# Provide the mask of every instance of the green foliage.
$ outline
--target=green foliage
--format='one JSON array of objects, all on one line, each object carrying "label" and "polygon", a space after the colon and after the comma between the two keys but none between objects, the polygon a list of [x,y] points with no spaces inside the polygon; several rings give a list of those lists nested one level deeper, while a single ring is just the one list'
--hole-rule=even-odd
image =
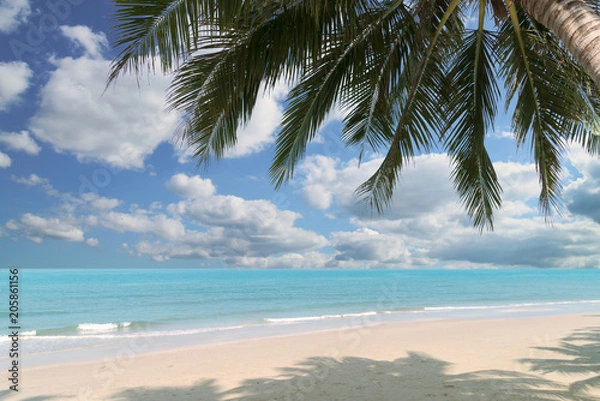
[{"label": "green foliage", "polygon": [[[336,0],[117,0],[116,29],[121,52],[112,64],[110,83],[123,73],[156,68],[175,75],[168,97],[169,106],[183,115],[179,136],[185,145],[192,147],[199,163],[208,163],[212,157],[220,157],[237,142],[237,132],[250,118],[259,95],[283,79],[291,85],[270,174],[277,188],[290,180],[298,163],[329,113],[339,106],[346,111],[341,134],[342,141],[361,150],[387,151],[384,161],[374,175],[357,189],[357,196],[381,213],[389,204],[403,168],[415,155],[439,145],[446,150],[452,160],[454,185],[476,227],[493,229],[493,212],[501,206],[501,187],[484,142],[493,125],[500,99],[499,76],[507,93],[507,105],[514,105],[513,127],[519,147],[527,144],[535,160],[541,183],[540,208],[547,216],[559,207],[562,153],[569,142],[577,142],[594,155],[599,152],[600,91],[554,36],[511,1],[493,0]],[[465,28],[465,15],[472,10],[478,11],[477,29]],[[494,32],[483,28],[490,10],[499,27]]]}]

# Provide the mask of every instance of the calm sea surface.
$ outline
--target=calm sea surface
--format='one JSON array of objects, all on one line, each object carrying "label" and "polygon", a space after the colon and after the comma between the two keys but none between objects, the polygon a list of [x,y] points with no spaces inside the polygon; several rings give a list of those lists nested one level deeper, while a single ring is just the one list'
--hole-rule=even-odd
[{"label": "calm sea surface", "polygon": [[[24,270],[20,270],[20,319],[23,350],[28,355],[46,354],[86,348],[95,348],[144,338],[154,341],[158,348],[170,346],[198,341],[224,341],[251,336],[277,334],[347,325],[418,319],[457,318],[480,318],[510,315],[586,312],[600,311],[600,270],[288,270]],[[8,327],[8,310],[3,310],[0,315]]]}]

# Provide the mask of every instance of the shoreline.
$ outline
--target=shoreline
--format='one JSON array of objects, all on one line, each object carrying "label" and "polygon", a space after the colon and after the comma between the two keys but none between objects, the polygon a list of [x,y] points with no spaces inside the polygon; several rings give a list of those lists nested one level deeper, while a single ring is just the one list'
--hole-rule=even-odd
[{"label": "shoreline", "polygon": [[[69,339],[73,344],[68,348],[28,353],[31,342],[50,342],[70,337],[63,336],[55,338],[39,336],[21,337],[21,341],[25,344],[23,361],[30,367],[38,367],[77,362],[92,362],[122,351],[131,349],[145,352],[170,351],[180,348],[201,345],[212,345],[257,339],[293,335],[300,335],[389,324],[434,321],[455,321],[533,318],[546,316],[577,315],[597,312],[600,308],[598,301],[579,301],[577,302],[558,302],[456,307],[433,307],[427,310],[377,313],[373,312],[355,313],[324,319],[293,318],[286,322],[228,326],[220,328],[198,329],[169,331],[133,332],[125,335],[100,332],[95,336],[73,336]],[[0,359],[0,367],[10,361],[4,354]]]},{"label": "shoreline", "polygon": [[[600,363],[600,312],[522,317],[509,312],[504,318],[479,319],[414,320],[238,340],[213,344],[200,344],[178,348],[151,351],[141,342],[98,360],[24,368],[22,393],[12,394],[0,389],[0,394],[15,400],[46,396],[61,399],[71,397],[75,399],[162,400],[175,396],[179,399],[211,401],[274,399],[296,399],[300,396],[315,400],[359,399],[390,400],[396,399],[485,400],[521,400],[584,396],[586,400],[600,400],[600,388],[590,388],[580,395],[577,384],[599,373],[590,370],[589,361]],[[575,350],[589,360],[578,368],[571,363],[571,375],[561,374],[561,360],[573,359]]]}]

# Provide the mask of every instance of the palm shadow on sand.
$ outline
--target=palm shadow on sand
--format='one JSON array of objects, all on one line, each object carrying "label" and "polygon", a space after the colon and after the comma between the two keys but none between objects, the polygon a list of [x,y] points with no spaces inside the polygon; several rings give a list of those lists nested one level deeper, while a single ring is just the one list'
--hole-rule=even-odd
[{"label": "palm shadow on sand", "polygon": [[[308,358],[296,366],[280,368],[277,377],[257,378],[244,381],[239,387],[226,391],[221,391],[215,379],[197,381],[195,385],[187,387],[137,388],[126,390],[111,397],[110,401],[161,400],[213,401],[341,401],[358,400],[381,401],[436,401],[440,400],[481,401],[600,401],[599,397],[588,394],[590,389],[600,390],[600,327],[591,327],[575,332],[562,340],[557,347],[537,347],[546,351],[552,351],[556,358],[525,359],[518,362],[529,364],[532,374],[513,371],[492,370],[472,372],[463,374],[449,374],[451,363],[415,351],[392,361],[385,361],[354,357],[338,359],[319,357]],[[582,375],[573,378],[572,385],[566,385],[542,376],[553,372],[569,375]]]},{"label": "palm shadow on sand", "polygon": [[544,374],[553,373],[559,373],[573,378],[572,382],[569,388],[572,394],[577,395],[585,395],[591,390],[596,389],[600,389],[600,326],[577,330],[570,335],[562,339],[558,346],[552,347],[537,347],[539,350],[552,352],[557,357],[542,359],[524,359],[520,361],[529,365],[531,371]]}]

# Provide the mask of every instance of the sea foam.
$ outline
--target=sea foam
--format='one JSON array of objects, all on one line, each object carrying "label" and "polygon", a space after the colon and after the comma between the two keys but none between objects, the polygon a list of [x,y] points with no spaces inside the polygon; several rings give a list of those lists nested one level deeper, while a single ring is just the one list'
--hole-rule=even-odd
[{"label": "sea foam", "polygon": [[114,331],[120,328],[125,328],[130,326],[132,322],[123,322],[121,323],[105,323],[101,324],[91,323],[83,323],[78,325],[77,328],[79,331],[88,332],[101,332]]},{"label": "sea foam", "polygon": [[336,314],[313,316],[302,317],[286,318],[265,318],[264,321],[270,323],[295,323],[313,321],[318,321],[327,319],[344,318],[351,318],[360,317],[373,316],[377,315],[377,312],[373,311],[358,313]]}]

